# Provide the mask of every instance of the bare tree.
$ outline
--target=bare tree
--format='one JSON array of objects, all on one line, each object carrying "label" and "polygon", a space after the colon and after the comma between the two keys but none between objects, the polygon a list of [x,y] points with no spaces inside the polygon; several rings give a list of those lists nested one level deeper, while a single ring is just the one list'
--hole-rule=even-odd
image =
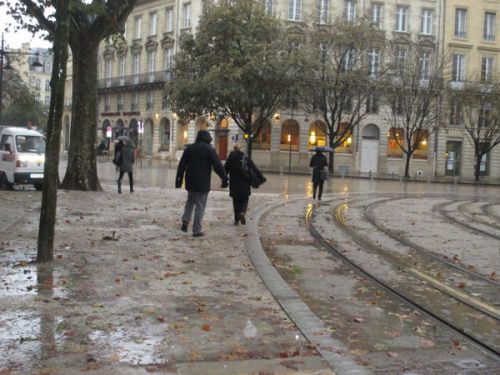
[{"label": "bare tree", "polygon": [[[383,32],[374,28],[366,18],[360,18],[355,21],[348,21],[344,19],[339,19],[330,24],[322,24],[314,23],[310,31],[311,60],[309,73],[302,82],[301,92],[302,96],[301,101],[306,112],[311,114],[324,124],[324,131],[328,141],[328,146],[334,149],[343,144],[353,131],[370,112],[367,101],[372,100],[378,93],[381,80],[385,72],[382,62],[385,51],[385,38]],[[333,153],[330,153],[329,170],[333,173]]]},{"label": "bare tree", "polygon": [[496,81],[482,82],[475,80],[461,83],[460,87],[456,87],[449,91],[449,97],[451,101],[459,111],[457,114],[459,122],[467,134],[469,142],[474,150],[474,175],[476,183],[480,180],[481,170],[481,166],[484,161],[485,156],[496,146],[500,143],[500,83]]},{"label": "bare tree", "polygon": [[392,53],[391,74],[387,75],[385,94],[388,103],[385,113],[385,117],[391,127],[390,134],[405,155],[405,164],[404,175],[406,179],[410,176],[410,161],[413,154],[429,140],[430,135],[436,132],[442,122],[440,120],[443,116],[443,111],[440,105],[440,100],[443,88],[443,75],[446,64],[446,59],[438,54],[432,45],[418,42],[406,41],[402,43],[392,43]]}]

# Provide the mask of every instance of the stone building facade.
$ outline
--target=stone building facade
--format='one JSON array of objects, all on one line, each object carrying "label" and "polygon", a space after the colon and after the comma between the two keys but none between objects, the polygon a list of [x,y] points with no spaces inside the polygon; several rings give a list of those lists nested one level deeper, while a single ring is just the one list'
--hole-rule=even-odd
[{"label": "stone building facade", "polygon": [[[195,32],[198,19],[202,16],[203,0],[144,0],[139,2],[127,21],[124,44],[116,48],[109,42],[101,43],[98,97],[99,108],[97,130],[100,138],[107,138],[111,129],[111,139],[122,133],[129,134],[136,141],[144,156],[177,160],[186,144],[193,142],[202,121],[181,122],[168,107],[163,89],[170,76],[170,69],[182,34]],[[449,52],[463,54],[467,73],[480,70],[483,63],[488,64],[489,74],[494,75],[498,72],[497,55],[500,50],[496,29],[496,19],[500,1],[483,0],[266,0],[266,8],[287,21],[292,28],[313,17],[326,17],[328,22],[339,16],[356,17],[366,13],[392,41],[424,40],[435,53]],[[318,130],[315,119],[308,114],[283,108],[269,123],[254,143],[253,159],[265,170],[280,170],[307,171],[311,148],[324,143],[325,139]],[[394,140],[384,114],[389,108],[382,107],[367,117],[335,154],[335,169],[343,173],[400,176],[404,170],[404,159]],[[441,123],[447,127],[423,140],[411,163],[411,174],[423,178],[437,176],[473,178],[473,158],[462,128]],[[225,119],[217,125],[209,121],[209,129],[214,137],[214,145],[221,159],[225,159],[234,141],[242,138],[242,132],[233,124]],[[500,147],[496,147],[488,157],[485,178],[500,179]],[[484,57],[493,58],[485,63]],[[318,7],[324,10],[318,13]],[[465,19],[462,10],[466,10]]]}]

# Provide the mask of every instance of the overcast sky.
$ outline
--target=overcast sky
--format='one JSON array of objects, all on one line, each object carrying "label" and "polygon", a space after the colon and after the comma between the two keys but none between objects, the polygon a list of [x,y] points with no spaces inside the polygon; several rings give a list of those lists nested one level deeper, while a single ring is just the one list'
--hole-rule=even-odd
[{"label": "overcast sky", "polygon": [[14,32],[4,31],[9,23],[12,22],[12,17],[7,16],[5,7],[0,6],[0,30],[4,35],[5,42],[5,47],[10,48],[18,48],[24,43],[30,43],[31,48],[39,47],[44,48],[51,48],[51,43],[43,40],[38,36],[33,37],[32,33],[22,30]]}]

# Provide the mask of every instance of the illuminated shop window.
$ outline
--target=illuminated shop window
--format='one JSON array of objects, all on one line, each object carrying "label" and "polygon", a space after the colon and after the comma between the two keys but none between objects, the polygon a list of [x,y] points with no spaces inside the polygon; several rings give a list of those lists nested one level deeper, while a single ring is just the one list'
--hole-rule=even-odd
[{"label": "illuminated shop window", "polygon": [[338,135],[337,139],[340,139],[341,143],[340,144],[335,150],[336,153],[345,153],[352,154],[352,131],[347,131],[344,135],[344,132],[348,125],[344,123],[343,123],[339,125],[339,128]]},{"label": "illuminated shop window", "polygon": [[399,145],[404,143],[404,133],[403,129],[397,128],[391,128],[388,133],[387,150],[387,156],[391,158],[403,158],[403,151]]},{"label": "illuminated shop window", "polygon": [[299,124],[294,120],[286,120],[282,126],[281,133],[280,150],[287,151],[290,149],[290,143],[291,145],[291,151],[299,151]]},{"label": "illuminated shop window", "polygon": [[317,146],[327,146],[328,144],[326,132],[326,127],[324,123],[320,121],[315,121],[310,125],[309,130],[309,137],[308,148],[311,149]]},{"label": "illuminated shop window", "polygon": [[[427,159],[428,147],[429,140],[428,137],[428,133],[426,130],[422,130],[420,134],[422,134],[421,139],[419,143],[416,148],[415,152],[413,154],[413,158],[416,159]],[[419,136],[418,132],[414,134],[414,140]]]}]

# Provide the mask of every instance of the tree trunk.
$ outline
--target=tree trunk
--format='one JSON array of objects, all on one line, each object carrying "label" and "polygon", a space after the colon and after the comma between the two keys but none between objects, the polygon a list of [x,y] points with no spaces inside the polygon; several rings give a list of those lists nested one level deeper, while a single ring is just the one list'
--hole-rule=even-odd
[{"label": "tree trunk", "polygon": [[404,176],[407,180],[410,176],[409,174],[410,166],[411,154],[407,153],[405,153],[406,157],[405,162],[405,169]]},{"label": "tree trunk", "polygon": [[102,191],[97,174],[95,145],[96,141],[97,105],[96,91],[97,87],[97,68],[98,41],[90,41],[86,33],[80,32],[79,40],[71,45],[73,54],[73,87],[71,133],[67,170],[61,187],[65,189],[89,191]]},{"label": "tree trunk", "polygon": [[248,140],[247,141],[247,156],[250,160],[252,158],[253,142],[253,137],[249,136]]},{"label": "tree trunk", "polygon": [[475,174],[474,172],[475,178],[475,182],[479,182],[480,178],[480,167],[481,163],[482,155],[476,155],[475,170]]},{"label": "tree trunk", "polygon": [[56,14],[57,29],[54,36],[53,61],[53,66],[51,80],[51,97],[47,127],[47,136],[46,140],[47,144],[45,156],[43,189],[38,238],[37,255],[37,262],[53,261],[53,248],[56,217],[57,201],[58,168],[59,160],[60,139],[64,106],[64,95],[66,76],[66,68],[68,56],[69,23],[70,7],[71,1],[63,1],[57,9]]}]

